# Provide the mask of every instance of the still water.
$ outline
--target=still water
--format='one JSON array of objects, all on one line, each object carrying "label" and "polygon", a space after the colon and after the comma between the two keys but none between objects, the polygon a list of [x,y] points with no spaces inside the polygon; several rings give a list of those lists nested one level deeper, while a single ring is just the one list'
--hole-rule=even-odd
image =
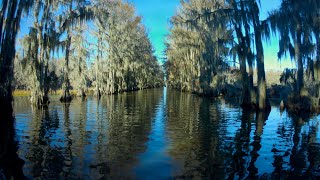
[{"label": "still water", "polygon": [[293,176],[315,177],[320,175],[320,148],[319,117],[303,118],[289,116],[286,112],[280,113],[279,108],[274,106],[269,114],[260,114],[245,112],[235,103],[228,103],[222,100],[214,100],[163,88],[129,93],[105,97],[99,100],[94,97],[88,97],[84,100],[76,99],[69,104],[61,104],[54,96],[48,110],[32,109],[26,97],[16,97],[14,109],[16,118],[16,137],[19,147],[18,154],[25,162],[23,169],[24,174],[29,178],[54,179],[58,178],[77,179],[189,179],[193,178],[216,179],[239,179],[256,177],[265,178],[289,178]]}]

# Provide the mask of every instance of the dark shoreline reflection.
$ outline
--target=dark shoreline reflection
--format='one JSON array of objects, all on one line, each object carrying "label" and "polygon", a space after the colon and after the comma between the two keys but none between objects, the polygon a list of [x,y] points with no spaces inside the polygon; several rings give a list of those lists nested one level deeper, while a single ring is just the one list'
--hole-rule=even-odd
[{"label": "dark shoreline reflection", "polygon": [[[26,178],[23,172],[23,166],[25,162],[20,158],[17,152],[18,150],[18,142],[16,139],[16,134],[14,126],[15,122],[15,118],[13,117],[9,119],[7,115],[7,119],[1,119],[0,122],[0,179],[24,179]],[[7,113],[9,112],[2,112],[7,108],[1,107],[0,108],[2,109],[0,112],[3,113]],[[9,111],[13,112],[11,107],[8,107],[12,110]],[[5,116],[2,114],[3,118]]]},{"label": "dark shoreline reflection", "polygon": [[17,141],[12,141],[12,148],[18,148],[13,145],[18,142],[19,151],[10,159],[20,158],[25,161],[23,172],[28,178],[57,179],[61,178],[76,179],[164,179],[172,178],[181,179],[199,178],[210,179],[244,179],[253,178],[284,179],[297,177],[313,178],[320,175],[320,138],[318,117],[305,118],[288,116],[287,112],[281,113],[278,107],[273,106],[270,113],[262,113],[248,112],[241,109],[237,103],[233,103],[201,97],[168,89],[153,89],[104,97],[99,100],[90,96],[84,99],[76,99],[69,104],[62,104],[58,101],[58,97],[53,97],[49,109],[45,110],[32,109],[28,103],[27,98],[16,97],[14,111],[16,116],[15,132]]}]

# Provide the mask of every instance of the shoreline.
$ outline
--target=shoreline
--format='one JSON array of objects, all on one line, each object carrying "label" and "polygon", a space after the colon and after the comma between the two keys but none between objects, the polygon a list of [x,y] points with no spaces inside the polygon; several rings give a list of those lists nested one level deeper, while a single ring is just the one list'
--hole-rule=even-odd
[{"label": "shoreline", "polygon": [[[31,91],[29,90],[23,90],[17,89],[12,91],[12,95],[15,97],[24,96],[31,96]],[[113,93],[114,94],[120,94],[126,92],[132,92],[139,91],[143,90],[152,89],[162,88],[162,86],[157,86],[155,87],[148,87],[140,89],[136,89],[125,91]],[[60,95],[62,94],[62,90],[60,89],[56,91],[49,91],[49,95]],[[86,95],[94,95],[94,89],[92,88],[88,88],[87,92],[86,90]],[[71,96],[77,96],[77,90],[69,90]],[[107,95],[111,95],[109,94],[104,94]],[[165,87],[164,85],[163,87]]]}]

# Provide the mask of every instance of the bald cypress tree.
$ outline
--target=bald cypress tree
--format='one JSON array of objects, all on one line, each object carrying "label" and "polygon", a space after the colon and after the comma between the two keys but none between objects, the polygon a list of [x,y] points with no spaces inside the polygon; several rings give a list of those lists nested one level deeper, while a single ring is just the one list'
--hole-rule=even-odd
[{"label": "bald cypress tree", "polygon": [[[269,20],[273,31],[278,33],[280,36],[278,57],[281,58],[288,52],[292,58],[296,61],[297,65],[297,82],[295,88],[296,93],[300,96],[302,95],[302,90],[304,87],[304,63],[305,57],[307,57],[309,53],[313,53],[313,51],[309,51],[308,48],[312,38],[311,35],[310,30],[314,28],[317,29],[309,20],[310,16],[316,18],[316,13],[319,9],[319,2],[315,0],[297,1],[299,0],[283,0],[279,9],[271,13]],[[316,40],[318,35],[316,29],[315,34]]]},{"label": "bald cypress tree", "polygon": [[75,27],[80,26],[86,21],[91,19],[95,16],[90,5],[88,1],[82,0],[64,0],[63,7],[64,5],[65,11],[66,16],[59,16],[60,30],[61,32],[66,33],[66,38],[63,42],[65,63],[64,66],[63,72],[63,76],[62,93],[60,99],[61,102],[70,102],[72,99],[70,92],[71,85],[70,82],[70,70],[69,63],[70,65],[72,38],[72,33]]},{"label": "bald cypress tree", "polygon": [[55,27],[54,12],[58,6],[58,1],[40,0],[36,0],[34,4],[32,11],[34,22],[30,29],[28,34],[24,37],[22,41],[23,49],[23,60],[22,62],[24,66],[25,75],[29,77],[29,85],[31,92],[31,103],[36,106],[47,106],[49,103],[49,99],[48,95],[49,89],[49,81],[48,77],[49,69],[49,62],[52,58],[52,53],[55,49],[59,41],[60,36],[57,31]]},{"label": "bald cypress tree", "polygon": [[158,64],[157,60],[153,55],[153,51],[151,43],[147,36],[147,32],[141,22],[141,17],[135,15],[135,9],[131,4],[123,2],[119,0],[113,1],[106,1],[102,0],[97,2],[97,7],[95,10],[96,17],[95,24],[95,29],[93,33],[97,40],[96,44],[93,47],[96,53],[94,56],[94,65],[95,71],[94,84],[96,88],[96,94],[106,94],[121,93],[121,92],[154,87],[163,83],[163,79],[160,66]]},{"label": "bald cypress tree", "polygon": [[[176,71],[176,75],[173,74],[175,68],[183,68],[194,65],[192,62],[198,58],[192,57],[182,58],[181,55],[195,48],[199,50],[200,54],[200,62],[205,62],[207,72],[200,69],[200,74],[202,73],[207,76],[207,80],[211,80],[217,72],[218,67],[224,64],[229,64],[218,59],[225,59],[235,55],[239,63],[239,68],[241,73],[242,85],[242,105],[253,107],[256,109],[263,110],[267,108],[266,85],[265,71],[264,66],[263,41],[263,37],[269,37],[269,32],[265,22],[261,22],[259,17],[260,13],[259,6],[259,1],[253,0],[248,1],[240,0],[232,0],[222,1],[217,0],[213,1],[181,1],[181,10],[173,19],[173,24],[172,33],[169,37],[168,58],[171,63],[167,63],[167,68],[172,68],[168,78],[169,82],[171,82],[170,76],[175,79],[173,84],[178,85],[182,90],[186,85],[186,80],[188,83],[195,81],[195,76]],[[184,35],[186,40],[184,44],[179,47],[176,43],[182,40],[184,36],[176,33],[178,29],[182,29],[192,35],[200,34],[195,39],[201,39],[203,42],[188,47],[189,43],[186,43],[194,38]],[[253,87],[253,73],[254,57],[256,61],[258,76],[258,90],[256,93]],[[174,76],[179,76],[181,82],[178,82]],[[230,54],[225,53],[225,49],[230,49]],[[202,77],[199,84],[204,82]],[[174,40],[174,36],[180,37]],[[247,73],[247,63],[249,71]],[[254,48],[256,53],[254,55]]]},{"label": "bald cypress tree", "polygon": [[70,76],[71,80],[71,84],[73,88],[77,90],[77,96],[80,97],[85,97],[87,88],[88,80],[87,73],[88,75],[87,68],[87,60],[89,56],[90,52],[89,52],[87,40],[85,38],[85,32],[86,28],[84,28],[85,26],[83,27],[79,27],[75,28],[73,38],[72,36],[71,49]]},{"label": "bald cypress tree", "polygon": [[171,30],[171,34],[168,37],[168,42],[167,53],[169,73],[168,79],[169,85],[184,91],[194,92],[202,94],[210,94],[218,92],[219,86],[218,74],[227,69],[227,63],[224,62],[229,50],[227,44],[233,41],[231,32],[226,25],[226,19],[223,18],[222,13],[210,13],[213,12],[217,12],[225,5],[219,1],[182,1],[180,10],[177,13],[172,19],[173,26]]}]

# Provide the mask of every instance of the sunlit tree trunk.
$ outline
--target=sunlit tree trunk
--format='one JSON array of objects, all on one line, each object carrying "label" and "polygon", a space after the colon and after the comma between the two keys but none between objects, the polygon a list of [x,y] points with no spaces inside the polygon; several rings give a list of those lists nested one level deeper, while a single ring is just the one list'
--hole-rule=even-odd
[{"label": "sunlit tree trunk", "polygon": [[239,45],[237,46],[239,46],[237,50],[240,66],[240,70],[242,82],[242,98],[241,102],[242,106],[251,106],[251,99],[249,91],[248,82],[248,75],[246,71],[246,58],[245,51],[246,53],[245,46],[246,48],[245,41],[245,40],[242,33],[240,29],[240,27],[236,27],[236,32]]},{"label": "sunlit tree trunk", "polygon": [[49,87],[50,89],[48,79],[49,65],[49,61],[50,55],[49,55],[50,53],[48,49],[44,50],[46,51],[46,55],[44,69],[44,77],[43,90],[44,94],[43,99],[42,98],[43,103],[47,104],[49,100]]},{"label": "sunlit tree trunk", "polygon": [[[244,21],[245,36],[246,46],[245,50],[246,52],[246,56],[248,64],[249,71],[248,74],[249,91],[252,92],[253,90],[253,58],[251,54],[251,46],[250,31],[250,26],[248,21]],[[247,18],[245,12],[244,4],[243,0],[240,1],[241,9],[241,13],[242,19],[247,20]]]},{"label": "sunlit tree trunk", "polygon": [[96,67],[96,95],[99,99],[101,97],[100,86],[100,79],[99,74],[100,68],[99,70],[100,58],[102,56],[99,56],[103,53],[100,52],[102,47],[101,44],[102,44],[101,33],[99,28],[98,35],[98,41],[97,52]]},{"label": "sunlit tree trunk", "polygon": [[253,20],[253,24],[255,36],[256,51],[257,55],[256,59],[257,63],[257,68],[258,82],[257,80],[258,86],[258,96],[257,101],[258,99],[258,109],[261,110],[265,110],[267,106],[266,80],[265,73],[264,60],[264,56],[261,31],[261,24],[259,18],[259,10],[258,6],[256,2],[254,2],[253,7],[252,16]]},{"label": "sunlit tree trunk", "polygon": [[96,71],[95,69],[96,73],[95,71],[96,81],[96,88],[95,86],[96,90],[96,96],[99,97],[101,96],[99,86],[99,79],[98,75],[99,67],[99,55],[98,55],[95,63],[96,67],[95,66]]}]

